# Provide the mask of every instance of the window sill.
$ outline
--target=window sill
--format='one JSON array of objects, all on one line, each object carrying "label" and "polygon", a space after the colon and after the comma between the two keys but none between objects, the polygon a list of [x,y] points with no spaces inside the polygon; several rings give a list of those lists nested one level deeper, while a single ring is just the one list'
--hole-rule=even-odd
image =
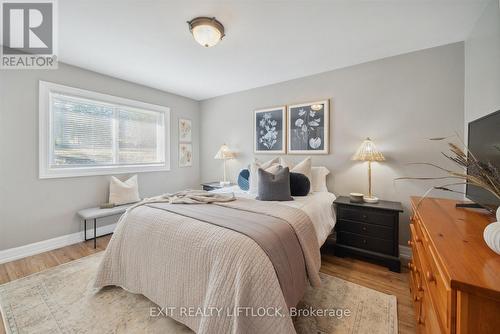
[{"label": "window sill", "polygon": [[66,178],[88,176],[96,176],[116,174],[151,172],[164,171],[170,171],[170,166],[166,165],[131,165],[127,166],[119,166],[121,167],[114,166],[90,167],[61,168],[51,168],[40,170],[39,179]]}]

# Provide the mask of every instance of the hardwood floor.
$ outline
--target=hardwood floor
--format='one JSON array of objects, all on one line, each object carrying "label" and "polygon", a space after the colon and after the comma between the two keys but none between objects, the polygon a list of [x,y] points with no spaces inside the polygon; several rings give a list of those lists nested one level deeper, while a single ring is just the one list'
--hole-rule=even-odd
[{"label": "hardwood floor", "polygon": [[[384,267],[379,266],[362,261],[349,258],[339,258],[332,255],[329,249],[323,250],[321,271],[327,274],[338,277],[369,288],[396,296],[398,301],[398,307],[399,333],[415,333],[414,313],[408,286],[408,272],[403,267],[403,272],[399,274],[389,271]],[[43,253],[0,265],[0,284],[24,277],[37,272],[104,250],[110,240],[110,236],[98,238],[97,247],[94,251],[92,242],[81,243]],[[3,324],[0,317],[0,334],[5,334]]]},{"label": "hardwood floor", "polygon": [[396,296],[398,305],[398,325],[399,333],[416,333],[415,318],[413,304],[409,290],[409,274],[406,268],[406,261],[402,268],[402,273],[391,272],[387,268],[356,259],[348,258],[340,258],[333,255],[331,251],[322,249],[322,264],[321,271],[325,273],[378,291]]}]

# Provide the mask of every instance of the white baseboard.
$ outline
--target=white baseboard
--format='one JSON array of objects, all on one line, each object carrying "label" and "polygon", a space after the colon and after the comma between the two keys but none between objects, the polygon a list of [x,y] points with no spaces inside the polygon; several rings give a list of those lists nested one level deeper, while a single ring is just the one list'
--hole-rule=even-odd
[{"label": "white baseboard", "polygon": [[401,259],[410,260],[412,256],[412,252],[410,247],[401,245],[399,245],[399,251],[400,257]]},{"label": "white baseboard", "polygon": [[[50,239],[14,248],[3,250],[0,251],[0,264],[3,263],[12,261],[33,255],[52,250],[70,245],[84,241],[84,233],[82,231],[75,233]],[[116,223],[103,226],[97,228],[97,235],[100,235],[112,233],[116,227]],[[399,245],[399,251],[401,259],[409,260],[411,257],[411,248],[403,245]],[[87,237],[89,238],[93,236],[93,229],[87,229]]]},{"label": "white baseboard", "polygon": [[[0,250],[0,264],[3,263],[12,261],[29,256],[52,250],[70,245],[84,241],[84,231],[66,235],[18,247],[4,250]],[[97,236],[101,235],[108,234],[113,232],[117,224],[116,223],[103,226],[97,228]],[[92,237],[94,232],[93,229],[87,229],[87,238]],[[88,227],[93,224],[90,223],[86,225]]]}]

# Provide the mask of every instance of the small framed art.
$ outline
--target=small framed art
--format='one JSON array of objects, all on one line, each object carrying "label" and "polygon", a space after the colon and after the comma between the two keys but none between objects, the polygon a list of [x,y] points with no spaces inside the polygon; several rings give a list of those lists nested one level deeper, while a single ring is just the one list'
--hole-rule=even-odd
[{"label": "small framed art", "polygon": [[282,106],[273,108],[254,110],[254,153],[259,154],[264,154],[268,153],[273,154],[284,154],[286,151],[286,107]]},{"label": "small framed art", "polygon": [[329,100],[297,104],[288,106],[288,113],[287,117],[288,121],[287,129],[288,137],[287,135],[288,154],[328,154],[329,150]]},{"label": "small framed art", "polygon": [[179,167],[191,167],[193,163],[193,155],[192,144],[190,143],[180,143],[179,146]]},{"label": "small framed art", "polygon": [[191,142],[192,140],[192,121],[188,119],[184,119],[180,118],[179,121],[179,130],[178,128],[179,134],[179,142]]}]

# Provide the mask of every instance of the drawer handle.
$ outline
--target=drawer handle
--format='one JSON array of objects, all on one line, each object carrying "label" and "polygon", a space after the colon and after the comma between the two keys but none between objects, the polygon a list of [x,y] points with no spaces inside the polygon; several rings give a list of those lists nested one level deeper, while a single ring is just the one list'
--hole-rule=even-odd
[{"label": "drawer handle", "polygon": [[364,231],[368,230],[367,229],[366,226],[363,226],[362,229]]},{"label": "drawer handle", "polygon": [[362,217],[364,219],[368,218],[367,217],[367,215],[363,214]]},{"label": "drawer handle", "polygon": [[364,243],[362,244],[367,244],[367,240],[365,239],[364,238],[362,242]]},{"label": "drawer handle", "polygon": [[418,273],[419,271],[417,267],[410,262],[412,261],[408,262],[407,266],[409,270],[415,272],[413,273]]},{"label": "drawer handle", "polygon": [[419,301],[421,300],[421,297],[417,295],[414,297],[414,301],[418,302]]},{"label": "drawer handle", "polygon": [[434,274],[429,271],[427,271],[426,275],[428,282],[435,282],[436,280]]},{"label": "drawer handle", "polygon": [[412,241],[410,240],[409,239],[407,243],[408,245],[409,246],[411,247],[412,245]]}]

